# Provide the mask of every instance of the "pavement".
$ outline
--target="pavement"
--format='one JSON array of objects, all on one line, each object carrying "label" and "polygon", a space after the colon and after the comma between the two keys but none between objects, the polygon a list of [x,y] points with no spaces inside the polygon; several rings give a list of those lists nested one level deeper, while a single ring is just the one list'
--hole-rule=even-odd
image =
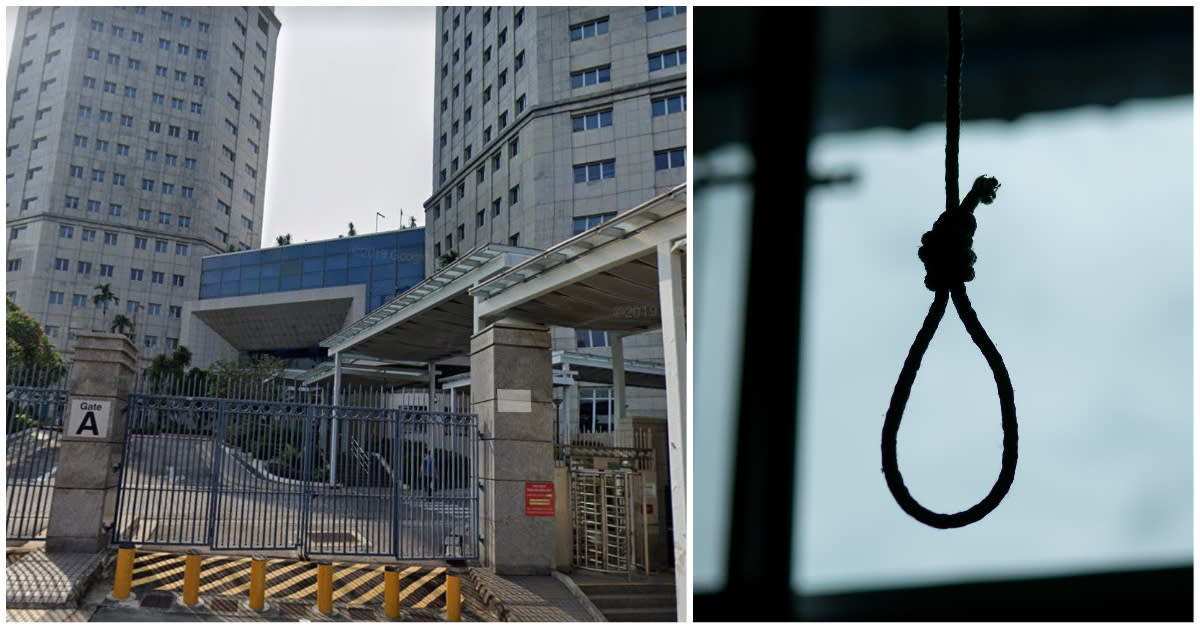
[{"label": "pavement", "polygon": [[[135,560],[131,597],[125,600],[112,600],[116,550],[97,554],[48,554],[37,546],[6,553],[6,622],[131,622],[392,621],[384,615],[382,598],[383,564],[334,563],[334,602],[331,616],[315,609],[315,569],[311,562],[273,558],[268,564],[266,609],[261,612],[247,608],[249,560],[242,557],[204,556],[198,605],[190,607],[182,603],[183,554],[139,551]],[[462,621],[574,622],[604,619],[563,573],[539,576],[498,576],[486,568],[471,567],[462,576]],[[401,621],[445,621],[445,568],[422,564],[401,570]]]}]

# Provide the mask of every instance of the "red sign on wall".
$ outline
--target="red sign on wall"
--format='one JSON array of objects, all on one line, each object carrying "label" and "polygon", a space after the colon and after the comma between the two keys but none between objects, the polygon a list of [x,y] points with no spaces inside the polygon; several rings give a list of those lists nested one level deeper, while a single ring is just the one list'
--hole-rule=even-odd
[{"label": "red sign on wall", "polygon": [[525,515],[530,516],[554,516],[555,512],[554,493],[554,486],[552,482],[525,482]]}]

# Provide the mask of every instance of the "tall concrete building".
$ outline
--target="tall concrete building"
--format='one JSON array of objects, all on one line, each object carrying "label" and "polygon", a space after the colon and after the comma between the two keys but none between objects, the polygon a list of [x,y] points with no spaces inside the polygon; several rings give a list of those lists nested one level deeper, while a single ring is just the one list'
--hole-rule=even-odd
[{"label": "tall concrete building", "polygon": [[[261,239],[276,40],[281,26],[270,7],[22,7],[19,13],[7,77],[7,295],[43,324],[60,351],[70,354],[77,331],[107,328],[116,313],[135,321],[134,335],[145,359],[179,345],[183,304],[199,295],[202,256],[229,250],[258,248]],[[92,302],[98,284],[109,284],[121,303],[104,315]]]},{"label": "tall concrete building", "polygon": [[[686,181],[686,8],[682,7],[482,7],[438,7],[434,136],[433,195],[426,202],[426,270],[431,273],[455,256],[489,242],[544,250]],[[607,355],[612,339],[602,330],[553,329],[553,349]],[[625,358],[662,363],[661,335],[653,332],[624,339]],[[590,395],[595,414],[611,414],[611,389],[581,388],[579,395]],[[635,394],[630,397],[630,411],[658,414],[657,394],[639,402]]]}]

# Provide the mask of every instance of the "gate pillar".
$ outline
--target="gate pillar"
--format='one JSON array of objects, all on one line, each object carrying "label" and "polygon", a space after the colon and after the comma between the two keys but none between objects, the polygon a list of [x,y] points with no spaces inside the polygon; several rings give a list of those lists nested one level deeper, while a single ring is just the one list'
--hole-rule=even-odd
[{"label": "gate pillar", "polygon": [[554,495],[552,374],[549,331],[545,327],[505,321],[487,327],[473,336],[471,344],[471,377],[473,410],[479,419],[482,455],[479,461],[479,473],[484,492],[480,530],[485,538],[484,561],[499,574],[547,574],[553,567],[555,555],[553,505],[547,506],[546,501],[567,499],[567,495]]},{"label": "gate pillar", "polygon": [[109,529],[115,518],[115,504],[120,464],[125,437],[126,402],[133,386],[137,355],[136,346],[126,337],[118,333],[79,333],[75,348],[74,364],[69,383],[69,394],[52,497],[46,548],[48,552],[95,553],[109,546],[110,539]]}]

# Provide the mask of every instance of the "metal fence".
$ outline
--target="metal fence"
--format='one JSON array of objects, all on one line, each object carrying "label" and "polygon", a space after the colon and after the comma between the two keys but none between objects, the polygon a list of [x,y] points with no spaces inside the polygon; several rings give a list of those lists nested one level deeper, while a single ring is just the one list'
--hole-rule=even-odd
[{"label": "metal fence", "polygon": [[639,490],[642,484],[640,475],[627,470],[605,470],[571,469],[570,475],[573,551],[573,566],[594,570],[614,572],[633,572],[646,566],[645,545],[648,541],[644,534],[639,534],[640,514],[644,508],[643,496]]},{"label": "metal fence", "polygon": [[6,456],[7,540],[40,540],[46,538],[51,502],[68,394],[69,369],[27,369],[20,365],[11,365],[6,373]]},{"label": "metal fence", "polygon": [[327,392],[277,386],[184,382],[159,385],[144,379],[130,399],[128,428],[117,512],[116,539],[151,545],[206,545],[219,550],[294,550],[303,555],[375,555],[406,559],[478,558],[477,423],[474,415],[387,407],[394,398],[382,390],[343,391],[340,405],[317,402],[332,398]]}]

